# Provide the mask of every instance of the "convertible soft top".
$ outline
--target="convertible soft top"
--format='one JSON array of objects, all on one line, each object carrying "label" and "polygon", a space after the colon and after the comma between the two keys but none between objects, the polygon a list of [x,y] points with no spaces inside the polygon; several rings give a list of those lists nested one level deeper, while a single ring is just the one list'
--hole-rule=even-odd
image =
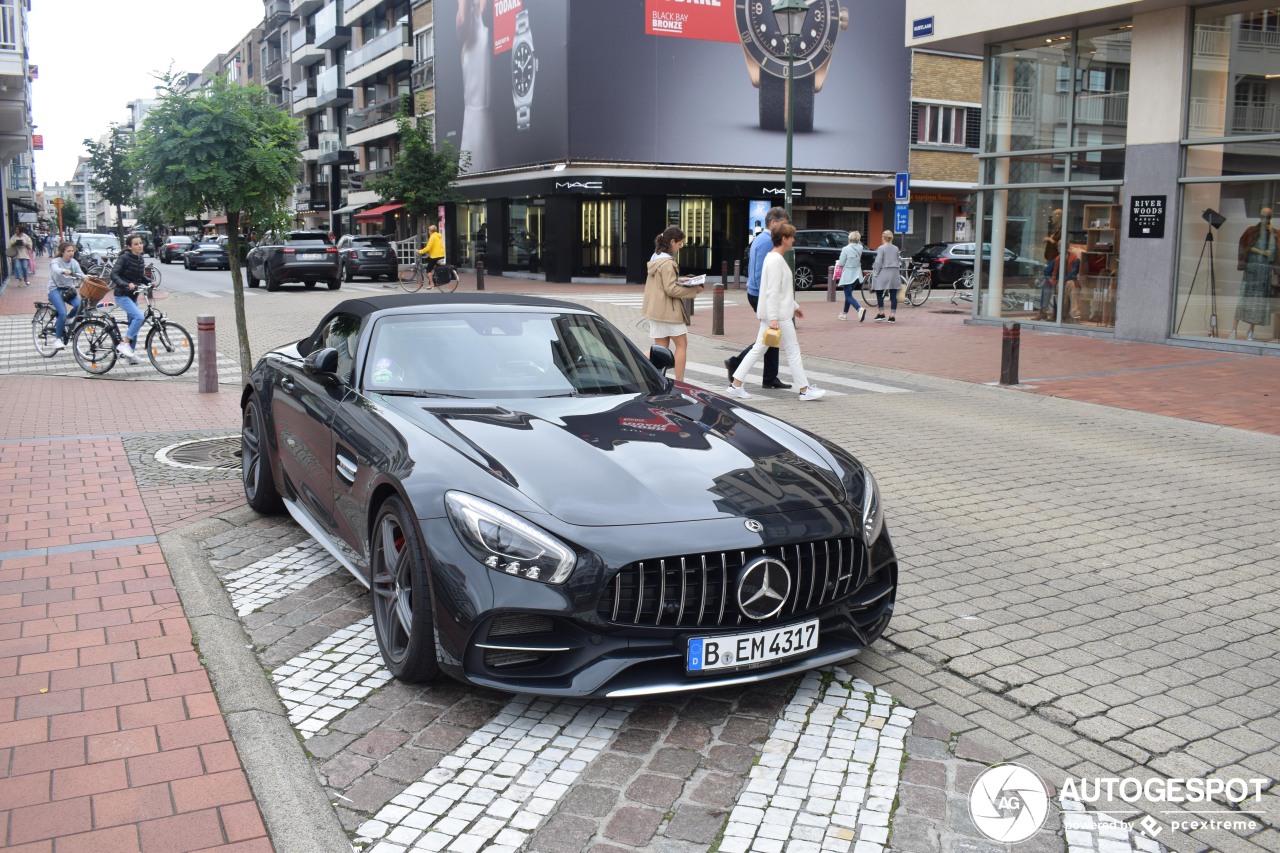
[{"label": "convertible soft top", "polygon": [[318,345],[318,336],[333,317],[340,314],[353,315],[361,319],[377,311],[414,307],[451,306],[515,306],[562,309],[580,311],[589,310],[578,304],[566,301],[514,294],[486,293],[469,292],[445,294],[427,293],[375,295],[344,300],[329,311],[316,326],[316,331],[298,343],[299,353],[306,355]]}]

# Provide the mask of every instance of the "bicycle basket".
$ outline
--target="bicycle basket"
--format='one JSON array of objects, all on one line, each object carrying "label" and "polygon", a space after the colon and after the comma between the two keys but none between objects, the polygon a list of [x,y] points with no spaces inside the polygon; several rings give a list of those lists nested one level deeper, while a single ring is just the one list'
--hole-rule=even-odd
[{"label": "bicycle basket", "polygon": [[96,303],[112,291],[111,286],[105,281],[99,278],[87,276],[81,284],[79,292],[81,297],[86,301],[92,303]]}]

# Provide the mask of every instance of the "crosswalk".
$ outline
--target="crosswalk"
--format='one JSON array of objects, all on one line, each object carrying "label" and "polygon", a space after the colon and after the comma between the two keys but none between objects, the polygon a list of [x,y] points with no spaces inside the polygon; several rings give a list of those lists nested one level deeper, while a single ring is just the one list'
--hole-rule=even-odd
[{"label": "crosswalk", "polygon": [[[394,283],[344,282],[338,293],[358,292],[386,294],[400,292],[399,286]],[[179,298],[186,297],[193,297],[199,299],[219,300],[231,298],[234,293],[233,289],[228,287],[216,289],[187,291],[170,290],[170,296]],[[244,294],[246,298],[254,298],[269,295],[264,288],[252,288],[244,287]],[[327,291],[326,288],[317,288]]]},{"label": "crosswalk", "polygon": [[[537,292],[539,296],[551,299],[571,301],[594,301],[619,306],[641,308],[643,303],[643,292],[596,294],[567,292],[563,293],[547,293]],[[710,310],[714,298],[709,292],[705,292],[694,298],[695,309],[702,308]],[[741,303],[737,300],[726,293],[724,304],[727,308]]]},{"label": "crosswalk", "polygon": [[[812,383],[825,390],[827,397],[840,397],[855,393],[898,394],[913,393],[911,389],[846,377],[822,371],[806,370],[806,375]],[[700,388],[718,392],[723,391],[728,381],[725,367],[689,361],[686,365],[686,382]],[[758,374],[752,376],[747,383],[750,394],[768,399],[788,397],[795,394],[797,390],[766,390],[758,387]],[[786,365],[782,363],[780,367],[780,378],[784,381],[792,380]]]},{"label": "crosswalk", "polygon": [[[0,320],[0,375],[13,374],[31,374],[51,376],[89,376],[75,360],[68,346],[50,358],[45,358],[36,351],[33,341],[31,319],[25,316],[2,316]],[[108,375],[114,378],[125,378],[143,380],[162,380],[174,378],[193,381],[198,377],[195,363],[181,377],[168,377],[158,372],[144,357],[138,365],[130,365],[123,359],[119,359]],[[240,383],[240,369],[237,361],[219,352],[217,356],[217,370],[220,383],[235,385]]]}]

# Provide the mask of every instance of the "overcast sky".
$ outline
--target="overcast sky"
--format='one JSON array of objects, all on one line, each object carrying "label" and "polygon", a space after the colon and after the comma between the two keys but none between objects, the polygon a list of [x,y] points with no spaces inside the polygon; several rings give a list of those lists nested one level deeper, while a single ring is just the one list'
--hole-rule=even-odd
[{"label": "overcast sky", "polygon": [[259,0],[34,0],[29,17],[30,63],[39,67],[39,78],[31,83],[34,133],[43,135],[44,150],[34,152],[37,187],[71,180],[78,157],[84,154],[83,139],[100,137],[112,122],[126,123],[130,100],[154,98],[155,74],[167,70],[171,62],[175,70],[198,72],[219,53],[226,52],[263,19],[264,3]]}]

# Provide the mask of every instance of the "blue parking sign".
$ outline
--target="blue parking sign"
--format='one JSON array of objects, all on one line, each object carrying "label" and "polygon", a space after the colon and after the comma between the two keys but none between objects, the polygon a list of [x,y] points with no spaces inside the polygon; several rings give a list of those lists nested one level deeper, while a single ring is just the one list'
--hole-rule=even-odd
[{"label": "blue parking sign", "polygon": [[909,207],[906,205],[897,205],[895,209],[894,230],[897,233],[907,233],[909,230]]}]

